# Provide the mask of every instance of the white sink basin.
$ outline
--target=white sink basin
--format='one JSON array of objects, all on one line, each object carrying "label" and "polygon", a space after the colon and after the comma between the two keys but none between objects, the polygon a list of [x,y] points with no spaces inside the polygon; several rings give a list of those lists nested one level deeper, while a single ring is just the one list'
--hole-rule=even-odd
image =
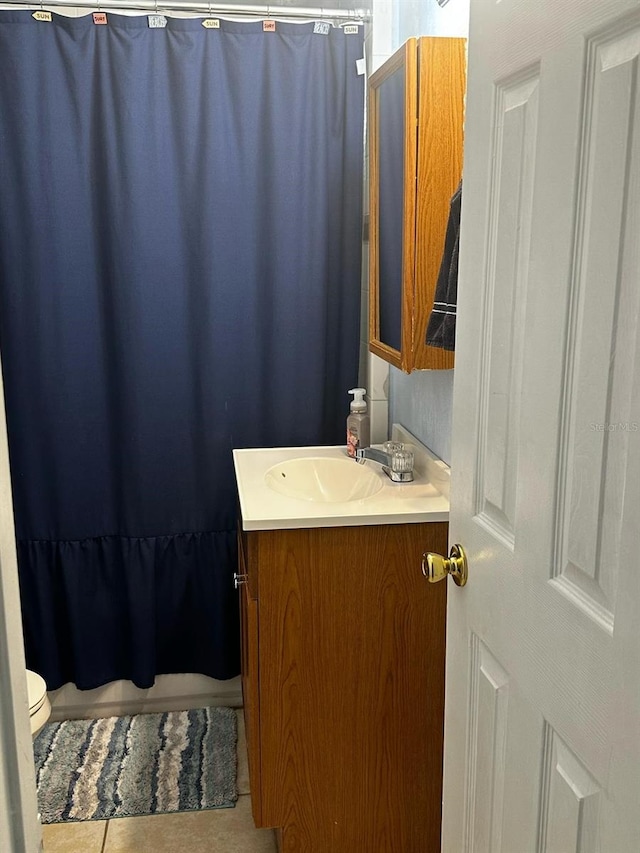
[{"label": "white sink basin", "polygon": [[448,521],[449,469],[401,425],[393,425],[392,440],[412,445],[414,450],[414,482],[394,484],[383,472],[381,466],[370,460],[361,465],[348,457],[345,446],[322,446],[234,449],[233,453],[243,530],[264,530],[354,526]]},{"label": "white sink basin", "polygon": [[265,482],[273,490],[288,497],[314,502],[327,503],[342,503],[360,500],[370,497],[382,489],[383,483],[381,477],[369,468],[359,465],[352,459],[338,459],[317,456],[289,459],[273,466],[265,473]]}]

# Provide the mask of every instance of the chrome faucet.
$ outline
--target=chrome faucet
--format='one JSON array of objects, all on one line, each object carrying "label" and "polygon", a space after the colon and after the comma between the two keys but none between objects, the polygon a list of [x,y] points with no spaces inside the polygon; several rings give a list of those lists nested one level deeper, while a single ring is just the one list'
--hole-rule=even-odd
[{"label": "chrome faucet", "polygon": [[382,450],[371,447],[356,449],[356,461],[361,465],[368,459],[381,465],[385,474],[394,482],[411,482],[414,478],[413,471],[414,453],[402,444],[397,442],[385,442]]}]

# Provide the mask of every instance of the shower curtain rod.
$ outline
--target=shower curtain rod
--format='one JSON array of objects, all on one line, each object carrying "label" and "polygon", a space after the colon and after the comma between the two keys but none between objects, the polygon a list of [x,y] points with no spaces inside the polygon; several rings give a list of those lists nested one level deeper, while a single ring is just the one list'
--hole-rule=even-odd
[{"label": "shower curtain rod", "polygon": [[[369,21],[371,17],[370,11],[363,9],[341,9],[317,7],[297,7],[270,5],[222,4],[188,0],[118,0],[93,0],[52,0],[49,2],[33,3],[33,9],[55,10],[56,7],[78,7],[104,11],[121,9],[151,12],[196,12],[223,17],[249,16],[256,18],[265,18],[269,17],[293,19],[297,18],[323,20],[346,20]],[[25,6],[30,5],[19,0],[0,0],[0,8],[16,5]]]}]

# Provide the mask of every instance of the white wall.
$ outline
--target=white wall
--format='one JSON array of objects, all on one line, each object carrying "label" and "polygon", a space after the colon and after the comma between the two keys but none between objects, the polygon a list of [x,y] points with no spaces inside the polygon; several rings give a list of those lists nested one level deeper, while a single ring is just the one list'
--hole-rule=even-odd
[{"label": "white wall", "polygon": [[[401,423],[441,458],[450,464],[450,449],[453,385],[453,371],[415,371],[409,376],[392,367],[388,369],[379,359],[369,353],[369,370],[374,379],[374,393],[384,393],[383,401],[388,407],[388,423]],[[373,21],[367,50],[370,55],[370,71],[376,70],[408,37],[425,35],[432,36],[466,37],[468,32],[469,0],[449,0],[446,6],[440,7],[436,0],[372,0]],[[388,383],[384,378],[388,372]]]},{"label": "white wall", "polygon": [[[368,254],[369,244],[363,244],[362,273],[359,384],[367,389],[367,395],[371,424],[371,443],[381,443],[389,437],[388,389],[389,372],[387,363],[368,352],[368,279],[369,271]],[[383,63],[392,52],[391,46],[392,42],[391,33],[392,26],[391,3],[373,0],[372,7],[373,21],[365,26],[365,51],[368,75]],[[368,180],[369,163],[368,158],[368,147],[365,143],[365,166],[363,207],[365,215],[369,213]]]},{"label": "white wall", "polygon": [[35,774],[29,716],[29,709],[20,607],[16,546],[2,377],[0,368],[0,850],[7,853],[33,853],[40,848],[41,829],[37,814]]},{"label": "white wall", "polygon": [[451,0],[442,8],[436,0],[391,0],[394,7],[394,38],[396,47],[401,45],[406,39],[412,36],[426,35],[448,37],[467,37],[470,0]]}]

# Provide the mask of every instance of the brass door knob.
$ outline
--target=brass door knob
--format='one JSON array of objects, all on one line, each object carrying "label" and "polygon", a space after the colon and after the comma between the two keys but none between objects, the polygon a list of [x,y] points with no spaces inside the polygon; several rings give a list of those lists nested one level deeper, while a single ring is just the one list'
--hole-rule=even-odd
[{"label": "brass door knob", "polygon": [[454,544],[451,548],[448,559],[439,554],[428,552],[424,553],[422,559],[422,573],[430,583],[436,583],[443,579],[450,574],[457,586],[463,586],[467,583],[468,575],[468,566],[464,549],[459,544]]}]

